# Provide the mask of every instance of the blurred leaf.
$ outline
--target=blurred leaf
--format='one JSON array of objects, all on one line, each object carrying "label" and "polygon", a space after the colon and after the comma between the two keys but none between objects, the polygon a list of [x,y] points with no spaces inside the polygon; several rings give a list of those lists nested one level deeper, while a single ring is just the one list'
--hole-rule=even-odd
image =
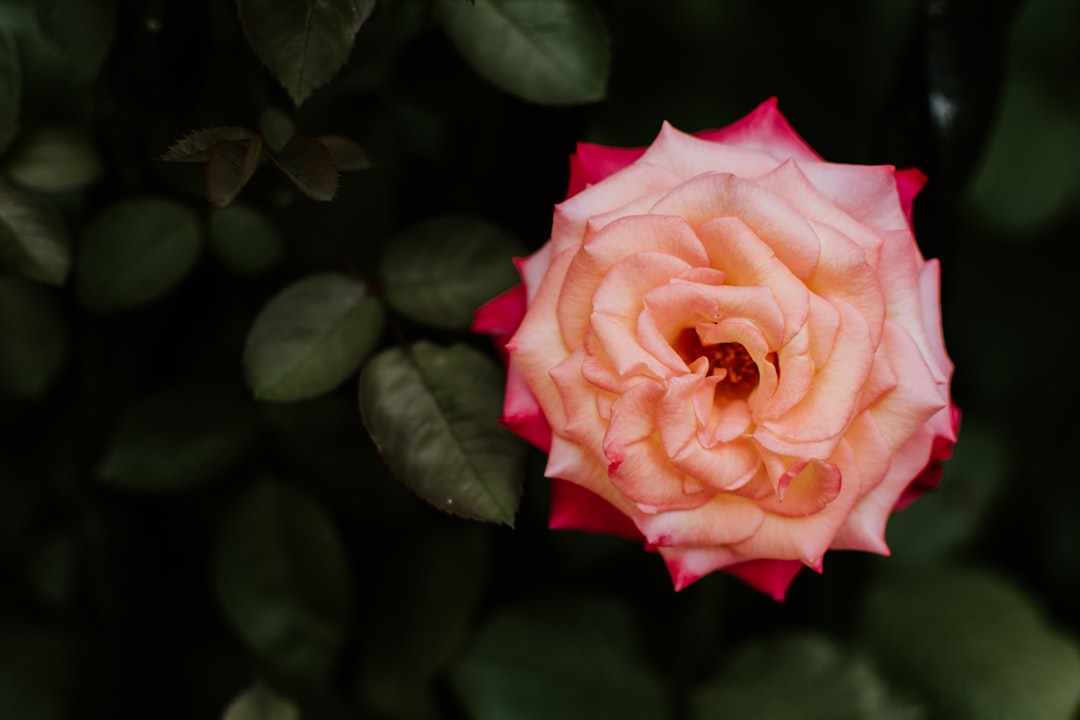
[{"label": "blurred leaf", "polygon": [[337,193],[339,182],[339,174],[330,151],[316,138],[296,133],[280,151],[271,154],[273,161],[301,192],[318,201],[331,201]]},{"label": "blurred leaf", "polygon": [[258,125],[261,133],[264,137],[269,148],[274,152],[280,151],[296,133],[297,129],[291,117],[283,111],[273,107],[266,107],[260,112]]},{"label": "blurred leaf", "polygon": [[207,197],[209,202],[216,207],[221,208],[230,205],[237,195],[248,182],[257,168],[262,155],[262,136],[256,135],[249,140],[243,141],[224,141],[217,144],[210,150],[206,167]]},{"label": "blurred leaf", "polygon": [[33,129],[26,134],[7,159],[6,168],[8,175],[23,186],[47,193],[58,193],[80,189],[94,182],[101,176],[103,169],[101,158],[87,134],[78,127],[70,126],[48,126]]},{"label": "blurred leaf", "polygon": [[953,568],[945,570],[900,576],[881,582],[869,596],[862,635],[883,669],[930,702],[935,716],[952,720],[1002,720],[1020,718],[1027,720],[1070,720],[1080,707],[1080,653],[1075,642],[1048,627],[1030,598],[999,577],[982,572]]},{"label": "blurred leaf", "polygon": [[369,169],[373,164],[367,152],[360,144],[349,138],[339,135],[323,135],[318,138],[331,155],[338,170],[343,171],[352,171]]},{"label": "blurred leaf", "polygon": [[41,286],[18,277],[0,275],[0,394],[27,397],[39,395],[49,388],[62,366],[67,350],[67,337],[63,319],[53,297]]},{"label": "blurred leaf", "polygon": [[453,667],[451,679],[470,717],[476,720],[525,720],[558,718],[565,720],[608,718],[653,720],[670,717],[661,682],[646,669],[637,651],[632,620],[624,608],[606,601],[581,598],[553,598],[500,613],[482,628],[469,649]]},{"label": "blurred leaf", "polygon": [[1073,210],[1080,196],[1080,164],[1074,160],[1080,155],[1080,116],[1050,88],[1041,88],[1036,80],[1018,71],[1013,71],[1006,86],[1003,106],[989,141],[978,172],[970,189],[970,198],[985,223],[997,229],[1015,233],[1021,238],[1030,238],[1030,232],[1052,221],[1061,214]]},{"label": "blurred leaf", "polygon": [[519,277],[510,260],[513,256],[525,253],[521,243],[497,227],[478,219],[459,217],[443,217],[421,223],[405,231],[391,242],[384,256],[381,269],[387,301],[394,309],[419,322],[447,329],[467,329],[477,308],[518,281]]},{"label": "blurred leaf", "polygon": [[438,0],[437,4],[444,29],[458,50],[478,74],[499,88],[525,100],[537,103],[559,105],[595,102],[604,98],[610,60],[609,40],[602,18],[590,0],[476,0],[472,4],[459,0]]},{"label": "blurred leaf", "polygon": [[330,393],[311,400],[292,403],[266,405],[260,409],[272,433],[271,441],[283,462],[284,471],[291,477],[302,477],[304,486],[337,512],[373,531],[376,527],[398,531],[430,521],[429,508],[415,501],[415,497],[393,478],[363,426],[354,401],[339,393]]},{"label": "blurred leaf", "polygon": [[277,694],[267,686],[260,684],[247,690],[230,703],[221,720],[302,720],[299,708],[288,699]]},{"label": "blurred leaf", "polygon": [[197,261],[201,244],[201,229],[197,216],[186,207],[168,199],[140,198],[121,202],[108,208],[87,225],[79,251],[78,285],[80,298],[89,307],[101,310],[121,309],[143,304],[164,295],[180,283]]},{"label": "blurred leaf", "polygon": [[725,667],[718,677],[701,689],[693,698],[691,717],[701,720],[720,718],[731,720],[914,720],[926,717],[918,707],[898,701],[869,661],[845,651],[825,637],[810,635],[795,635],[753,645],[740,651]]},{"label": "blurred leaf", "polygon": [[414,493],[441,510],[468,518],[512,525],[520,497],[524,444],[496,423],[502,409],[504,375],[489,358],[462,344],[446,348],[422,341],[413,346],[410,354],[395,347],[376,356],[363,371],[360,382],[360,403],[366,427],[393,473]]},{"label": "blurred leaf", "polygon": [[67,229],[58,212],[41,198],[9,184],[0,177],[0,268],[7,268],[33,279],[56,285],[63,284],[69,271],[71,259]]},{"label": "blurred leaf", "polygon": [[276,668],[294,678],[317,683],[324,681],[334,664],[350,619],[349,569],[345,551],[335,526],[325,512],[297,488],[275,483],[262,483],[243,495],[222,526],[215,555],[216,594],[228,620],[247,645]]},{"label": "blurred leaf", "polygon": [[71,599],[79,577],[77,563],[78,548],[76,539],[68,532],[54,530],[36,537],[32,546],[23,550],[22,559],[28,583],[37,597],[46,607],[61,608]]},{"label": "blurred leaf", "polygon": [[197,486],[219,477],[236,466],[251,446],[255,437],[254,417],[242,403],[213,387],[195,388],[185,387],[167,389],[135,403],[121,419],[98,470],[98,478],[103,484],[145,492],[171,492]]},{"label": "blurred leaf", "polygon": [[68,640],[55,629],[35,623],[20,622],[16,625],[7,622],[0,629],[0,717],[22,720],[62,720],[68,716],[67,707],[68,690],[71,684],[72,654]]},{"label": "blurred leaf", "polygon": [[284,87],[298,107],[312,92],[326,83],[348,59],[357,32],[375,6],[375,0],[238,0],[238,9],[247,39],[255,53]]},{"label": "blurred leaf", "polygon": [[211,246],[221,260],[233,270],[243,274],[257,274],[266,271],[280,260],[284,247],[283,240],[274,223],[257,209],[243,205],[234,205],[227,208],[213,210],[209,219],[209,234]]},{"label": "blurred leaf", "polygon": [[[466,636],[470,619],[486,576],[485,536],[478,526],[458,525],[441,531],[424,533],[390,549],[388,571],[377,585],[374,605],[365,634],[365,653],[361,672],[365,695],[381,717],[412,717],[423,712],[423,707],[432,703],[427,687],[431,677],[445,666]],[[409,573],[401,573],[399,568],[409,568]]]},{"label": "blurred leaf", "polygon": [[954,554],[972,539],[992,500],[1001,488],[1009,463],[1006,451],[1009,445],[994,429],[970,417],[965,417],[961,441],[957,443],[953,458],[944,464],[944,476],[941,484],[910,507],[889,518],[887,537],[893,555],[888,562],[935,562]]},{"label": "blurred leaf", "polygon": [[161,159],[166,161],[181,162],[202,162],[209,159],[210,151],[220,142],[240,142],[252,139],[255,135],[254,131],[246,127],[234,126],[217,126],[193,131],[176,142],[162,155]]},{"label": "blurred leaf", "polygon": [[72,60],[73,67],[90,75],[96,75],[105,61],[113,41],[116,22],[116,9],[114,0],[35,0],[35,7],[39,24],[44,35],[58,47]]},{"label": "blurred leaf", "polygon": [[304,278],[294,283],[270,300],[257,317],[247,339],[243,360],[248,382],[257,398],[273,402],[284,402],[308,398],[331,390],[357,370],[378,339],[383,327],[383,309],[378,299],[370,295],[363,284],[344,275],[324,274]]},{"label": "blurred leaf", "polygon": [[18,56],[14,42],[4,27],[0,25],[0,155],[4,152],[17,130],[19,121],[21,90],[21,80]]}]

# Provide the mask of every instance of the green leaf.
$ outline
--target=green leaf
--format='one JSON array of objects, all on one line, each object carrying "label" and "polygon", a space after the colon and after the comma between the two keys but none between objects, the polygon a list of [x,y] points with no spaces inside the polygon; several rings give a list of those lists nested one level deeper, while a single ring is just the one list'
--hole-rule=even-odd
[{"label": "green leaf", "polygon": [[298,706],[285,697],[277,694],[267,686],[259,684],[249,689],[237,697],[230,703],[221,720],[301,720],[301,715]]},{"label": "green leaf", "polygon": [[258,315],[247,338],[243,359],[247,382],[258,399],[274,402],[286,402],[308,398],[330,391],[355,372],[372,349],[382,331],[384,314],[379,300],[370,295],[363,284],[344,275],[324,274],[305,278],[295,282],[270,300]]},{"label": "green leaf", "polygon": [[593,720],[600,718],[655,720],[669,717],[661,682],[646,669],[637,652],[632,619],[623,607],[597,599],[551,598],[548,602],[532,604],[502,612],[482,628],[471,647],[452,669],[451,679],[469,715],[476,720],[550,720]]},{"label": "green leaf", "polygon": [[66,705],[72,682],[74,656],[69,639],[56,629],[33,622],[22,621],[13,623],[7,619],[0,629],[0,717],[31,720],[61,720],[70,717]]},{"label": "green leaf", "polygon": [[274,107],[267,107],[260,111],[258,125],[259,129],[271,151],[276,152],[281,150],[296,133],[297,129],[293,120],[290,115]]},{"label": "green leaf", "polygon": [[333,76],[348,59],[357,32],[375,6],[375,0],[238,0],[239,14],[248,40],[255,53],[284,87],[298,106]]},{"label": "green leaf", "polygon": [[1070,720],[1080,708],[1080,652],[1075,641],[1048,627],[1030,598],[996,575],[952,567],[946,570],[898,576],[880,583],[869,596],[862,635],[883,669],[930,702],[935,716],[952,720],[1002,720],[1020,718],[1027,720]]},{"label": "green leaf", "polygon": [[604,98],[610,60],[609,42],[602,18],[590,0],[476,0],[472,4],[457,0],[438,0],[437,4],[444,29],[458,50],[478,74],[499,88],[525,100],[541,104],[562,105],[594,102]]},{"label": "green leaf", "polygon": [[350,620],[349,568],[343,544],[333,523],[323,510],[297,488],[275,483],[262,483],[243,495],[223,523],[215,553],[216,596],[230,624],[248,646],[278,670],[294,678],[317,683],[324,681],[334,664]]},{"label": "green leaf", "polygon": [[124,201],[108,208],[87,226],[79,252],[78,282],[80,298],[89,307],[101,310],[126,308],[143,304],[164,295],[180,283],[197,261],[201,245],[201,229],[198,219],[192,211],[178,203],[161,199],[141,198]]},{"label": "green leaf", "polygon": [[17,52],[14,42],[4,27],[0,25],[0,155],[4,151],[17,131],[20,111],[21,91],[21,77]]},{"label": "green leaf", "polygon": [[60,193],[80,189],[94,182],[101,176],[103,169],[101,158],[89,137],[82,129],[72,126],[48,126],[35,129],[26,134],[7,159],[6,168],[8,175],[25,187],[48,193]]},{"label": "green leaf", "polygon": [[67,337],[64,323],[54,298],[41,286],[16,276],[0,276],[0,394],[27,397],[39,395],[49,388],[62,366],[67,351]]},{"label": "green leaf", "polygon": [[751,646],[739,652],[714,680],[708,683],[693,696],[691,718],[702,720],[721,718],[725,720],[916,720],[926,717],[919,708],[897,698],[867,659],[846,652],[827,638],[813,635],[795,635]]},{"label": "green leaf", "polygon": [[339,183],[339,174],[330,151],[317,138],[297,133],[279,151],[271,154],[272,160],[301,192],[318,201],[331,201],[337,193]]},{"label": "green leaf", "polygon": [[233,270],[242,274],[257,274],[266,271],[279,261],[284,249],[283,240],[274,223],[258,210],[244,205],[235,205],[213,211],[209,219],[209,234],[211,247],[221,260]]},{"label": "green leaf", "polygon": [[113,41],[116,21],[115,0],[34,0],[38,22],[43,34],[73,61],[72,66],[89,75],[96,75],[105,61]]},{"label": "green leaf", "polygon": [[419,322],[447,329],[468,329],[476,308],[518,282],[518,275],[510,261],[511,257],[524,253],[524,248],[517,240],[497,227],[478,219],[459,217],[445,217],[423,222],[393,239],[384,256],[381,269],[387,301],[394,309]]},{"label": "green leaf", "polygon": [[47,283],[59,285],[65,282],[71,263],[68,233],[64,222],[55,209],[39,197],[7,183],[0,179],[0,268],[7,268],[33,279]]},{"label": "green leaf", "polygon": [[330,153],[338,170],[343,171],[352,171],[368,169],[372,167],[372,161],[366,150],[357,142],[347,137],[339,135],[324,135],[317,138]]},{"label": "green leaf", "polygon": [[220,477],[235,467],[252,445],[256,432],[253,414],[244,404],[215,388],[168,388],[133,405],[121,419],[98,470],[98,478],[104,484],[144,492],[171,492],[198,486]]},{"label": "green leaf", "polygon": [[217,126],[193,131],[176,142],[162,155],[161,159],[165,161],[180,162],[203,162],[209,159],[210,151],[218,144],[222,142],[240,142],[252,139],[255,135],[254,131],[246,127],[234,126]]},{"label": "green leaf", "polygon": [[[474,525],[459,524],[434,532],[427,532],[388,549],[388,570],[375,586],[375,597],[368,627],[364,630],[365,646],[361,675],[365,697],[381,717],[412,717],[423,714],[423,707],[432,703],[427,689],[431,678],[446,665],[467,635],[470,619],[483,586],[487,562],[484,529]],[[399,568],[409,568],[409,573],[401,573]]]},{"label": "green leaf", "polygon": [[263,142],[261,136],[256,135],[249,140],[243,141],[223,141],[215,145],[209,153],[206,167],[207,197],[209,202],[216,207],[221,208],[230,205],[252,176],[257,168],[262,155]]},{"label": "green leaf", "polygon": [[524,445],[496,422],[502,411],[504,375],[489,358],[462,344],[447,348],[424,342],[416,343],[410,353],[394,348],[374,357],[360,377],[360,402],[366,427],[393,473],[412,491],[438,509],[468,518],[513,525],[520,495]]}]

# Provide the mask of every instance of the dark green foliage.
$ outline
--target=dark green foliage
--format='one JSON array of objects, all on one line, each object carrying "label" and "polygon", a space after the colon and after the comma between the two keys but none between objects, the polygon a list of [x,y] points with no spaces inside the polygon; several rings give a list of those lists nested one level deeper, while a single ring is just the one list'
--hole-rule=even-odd
[{"label": "dark green foliage", "polygon": [[[1080,486],[1070,476],[1080,384],[1070,362],[1080,230],[1080,7],[1070,0],[847,0],[830,3],[752,3],[729,0],[193,0],[0,0],[0,719],[323,720],[832,718],[1073,720],[1080,706]],[[506,376],[497,348],[467,330],[478,306],[518,281],[511,261],[541,247],[567,186],[567,159],[577,142],[644,147],[666,119],[687,132],[727,125],[773,94],[805,139],[829,161],[917,165],[931,177],[915,204],[916,233],[925,255],[942,258],[944,323],[964,429],[940,487],[889,521],[889,559],[830,551],[822,575],[803,572],[782,605],[719,573],[674,594],[661,559],[627,539],[548,530],[545,458],[498,425]]]}]

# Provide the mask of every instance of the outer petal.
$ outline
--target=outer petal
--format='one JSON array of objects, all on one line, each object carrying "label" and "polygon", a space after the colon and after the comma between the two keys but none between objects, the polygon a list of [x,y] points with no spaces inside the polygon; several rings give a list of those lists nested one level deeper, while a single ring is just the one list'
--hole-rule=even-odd
[{"label": "outer petal", "polygon": [[551,482],[551,504],[549,522],[549,529],[582,530],[615,535],[643,542],[644,538],[631,519],[601,497],[571,482],[553,478]]},{"label": "outer petal", "polygon": [[698,136],[705,139],[736,145],[745,148],[767,153],[779,161],[791,158],[799,160],[820,160],[820,156],[798,135],[778,109],[777,99],[774,97],[764,102],[744,118],[722,129],[700,132]]},{"label": "outer petal", "polygon": [[574,154],[570,158],[570,177],[567,198],[574,196],[589,186],[630,165],[644,154],[645,148],[626,149],[608,147],[585,143],[579,143]]}]

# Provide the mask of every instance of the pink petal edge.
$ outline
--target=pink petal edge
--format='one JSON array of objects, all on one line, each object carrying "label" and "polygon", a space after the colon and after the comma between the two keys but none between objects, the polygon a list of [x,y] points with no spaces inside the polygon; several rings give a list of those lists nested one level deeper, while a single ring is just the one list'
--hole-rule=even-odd
[{"label": "pink petal edge", "polygon": [[580,530],[611,534],[637,541],[643,542],[644,538],[631,519],[596,494],[569,481],[551,478],[551,505],[549,519],[549,529]]},{"label": "pink petal edge", "polygon": [[915,198],[927,181],[927,176],[917,168],[908,168],[895,171],[895,177],[901,206],[910,228],[913,224],[913,203]]},{"label": "pink petal edge", "polygon": [[768,595],[777,601],[783,601],[791,583],[804,566],[799,560],[775,560],[763,559],[747,561],[724,567],[722,570],[738,578],[758,590]]},{"label": "pink petal edge", "polygon": [[953,403],[950,407],[953,437],[938,436],[934,438],[928,463],[922,471],[907,486],[894,505],[893,512],[903,510],[927,492],[937,487],[940,483],[944,472],[943,461],[951,458],[961,421],[961,410]]}]

